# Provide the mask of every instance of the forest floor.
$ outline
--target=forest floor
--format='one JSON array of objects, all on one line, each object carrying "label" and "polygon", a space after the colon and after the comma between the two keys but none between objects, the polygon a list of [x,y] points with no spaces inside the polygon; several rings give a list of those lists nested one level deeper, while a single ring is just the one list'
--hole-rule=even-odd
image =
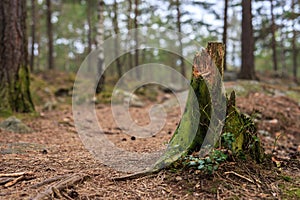
[{"label": "forest floor", "polygon": [[[212,174],[194,169],[173,169],[163,170],[159,173],[131,180],[115,181],[111,177],[117,177],[125,174],[104,165],[101,161],[94,158],[84,146],[77,133],[74,124],[69,96],[61,97],[56,97],[48,91],[63,84],[57,80],[67,75],[57,73],[55,81],[45,75],[36,76],[33,82],[38,82],[38,86],[32,85],[34,95],[40,95],[57,103],[40,104],[36,108],[39,114],[29,115],[16,115],[34,131],[26,134],[8,132],[0,129],[0,194],[0,199],[32,199],[48,192],[52,194],[52,198],[71,199],[300,199],[300,87],[289,81],[267,76],[262,77],[260,82],[247,81],[225,82],[227,90],[237,90],[237,107],[243,112],[253,117],[258,128],[258,135],[265,149],[268,159],[262,164],[257,164],[251,161],[231,160],[221,164],[218,170]],[[177,105],[167,111],[167,120],[163,129],[155,137],[141,138],[134,138],[123,133],[113,120],[110,104],[100,103],[96,105],[98,119],[109,139],[117,146],[127,150],[139,152],[150,152],[165,147],[180,119],[180,110]],[[147,100],[145,106],[129,108],[133,118],[140,125],[149,123],[148,112],[152,102]],[[157,98],[170,100],[175,97],[169,94],[159,93]],[[1,174],[25,172],[24,176],[16,173],[14,177],[6,178]],[[0,121],[6,119],[1,116]],[[35,101],[40,100],[35,96]],[[64,190],[64,185],[68,186]]]}]

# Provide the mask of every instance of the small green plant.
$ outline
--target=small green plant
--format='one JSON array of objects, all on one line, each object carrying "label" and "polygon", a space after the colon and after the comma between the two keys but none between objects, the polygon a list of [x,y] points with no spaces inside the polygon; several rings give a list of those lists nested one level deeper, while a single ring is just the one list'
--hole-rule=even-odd
[{"label": "small green plant", "polygon": [[225,161],[226,161],[227,157],[226,153],[225,155],[221,150],[213,150],[211,154],[208,156],[204,158],[201,158],[195,157],[191,155],[184,160],[186,160],[185,162],[188,167],[194,167],[200,170],[203,170],[208,173],[211,174],[219,168],[219,165]]},{"label": "small green plant", "polygon": [[276,137],[274,141],[273,147],[273,151],[274,151],[277,145],[277,143],[279,139],[282,135],[281,133],[277,136]]},{"label": "small green plant", "polygon": [[232,150],[232,145],[235,141],[235,139],[234,134],[233,134],[229,132],[225,132],[227,133],[223,133],[221,136],[221,143],[223,147],[229,150]]}]

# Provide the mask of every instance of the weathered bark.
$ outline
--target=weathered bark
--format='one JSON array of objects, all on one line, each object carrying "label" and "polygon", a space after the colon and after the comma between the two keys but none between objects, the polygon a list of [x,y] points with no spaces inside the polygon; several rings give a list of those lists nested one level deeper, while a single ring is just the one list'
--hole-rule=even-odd
[{"label": "weathered bark", "polygon": [[99,53],[98,56],[98,62],[97,69],[99,77],[99,80],[96,89],[96,93],[100,93],[104,88],[105,77],[103,73],[105,67],[104,58],[104,51],[103,47],[104,39],[104,13],[103,15],[104,9],[104,5],[105,5],[103,0],[99,0],[98,5],[98,23],[96,40],[97,42],[97,49]]},{"label": "weathered bark", "polygon": [[228,24],[227,20],[228,14],[228,0],[224,0],[224,11],[223,28],[223,41],[222,39],[224,46],[224,69],[226,72],[227,68],[227,58],[226,60],[227,54],[227,32]]},{"label": "weathered bark", "polygon": [[52,15],[51,0],[46,0],[47,10],[47,27],[48,45],[48,69],[54,69],[53,49],[53,31],[51,19]]},{"label": "weathered bark", "polygon": [[255,74],[254,65],[254,43],[253,32],[252,19],[252,15],[251,10],[252,12],[251,0],[243,0],[242,3],[242,61],[241,70],[239,74],[239,78],[244,79],[248,79],[252,80],[257,78]]},{"label": "weathered bark", "polygon": [[30,67],[31,71],[34,71],[34,52],[36,40],[35,33],[36,17],[36,13],[35,6],[36,2],[35,0],[31,0],[31,48],[30,63]]},{"label": "weathered bark", "polygon": [[[116,56],[116,65],[119,79],[120,77],[121,79],[122,74],[122,70],[120,58],[116,55],[119,55],[119,47],[120,49],[119,44],[118,37],[116,37],[116,39],[114,41],[114,46],[115,46],[114,48],[115,52],[114,52]],[[113,8],[114,12],[113,22],[114,30],[114,31],[116,35],[119,34],[118,16],[118,5],[117,0],[114,0]]]},{"label": "weathered bark", "polygon": [[273,68],[276,73],[278,69],[277,58],[277,50],[276,37],[275,32],[276,34],[276,26],[275,22],[274,9],[273,0],[270,0],[271,8],[270,7],[271,14],[271,18],[272,26],[271,24],[272,40],[272,51],[273,67]]},{"label": "weathered bark", "polygon": [[3,0],[0,5],[0,113],[6,112],[9,113],[13,111],[18,112],[29,112],[34,111],[34,108],[30,93],[29,87],[30,83],[27,57],[28,55],[26,31],[26,2],[17,0]]},{"label": "weathered bark", "polygon": [[[228,100],[225,96],[225,91],[222,90],[221,83],[223,75],[224,53],[224,45],[221,43],[209,43],[207,49],[196,54],[194,58],[194,62],[192,71],[191,86],[188,97],[185,111],[177,128],[169,143],[166,151],[154,165],[151,169],[125,177],[116,178],[116,180],[121,180],[139,177],[145,175],[157,172],[175,162],[183,155],[201,150],[199,156],[205,156],[208,152],[209,146],[217,144],[220,135],[214,135],[214,131],[220,130],[223,133],[229,132],[233,134],[235,139],[232,145],[232,150],[234,154],[250,155],[256,162],[261,162],[263,158],[263,152],[259,142],[256,137],[256,129],[251,119],[240,113],[235,106],[235,94],[233,91]],[[224,113],[224,116],[220,115],[216,115],[212,116],[212,107],[215,113]],[[223,101],[227,109],[222,106]],[[213,126],[209,125],[213,122]],[[213,119],[214,116],[218,119]],[[223,118],[225,118],[225,124]]]}]

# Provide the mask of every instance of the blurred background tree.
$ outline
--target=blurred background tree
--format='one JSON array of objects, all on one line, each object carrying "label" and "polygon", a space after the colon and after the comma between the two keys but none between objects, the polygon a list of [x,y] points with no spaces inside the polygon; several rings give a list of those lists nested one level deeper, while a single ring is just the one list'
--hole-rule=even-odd
[{"label": "blurred background tree", "polygon": [[[208,40],[218,40],[226,43],[226,69],[239,71],[242,64],[242,45],[250,41],[246,39],[242,40],[242,4],[241,0],[225,1],[221,4],[217,0],[208,2],[203,0],[189,1],[181,1],[173,0],[165,1],[113,0],[104,0],[105,5],[103,9],[104,23],[104,39],[119,33],[127,33],[129,29],[146,26],[153,28],[165,27],[189,35],[189,38],[183,41],[179,40],[175,42],[181,50],[183,55],[190,53],[188,49],[189,45],[194,40],[205,46]],[[29,36],[30,58],[30,64],[32,71],[36,72],[51,69],[76,72],[83,60],[91,50],[96,49],[97,19],[97,0],[32,0],[27,2],[28,16],[27,22],[30,28]],[[253,26],[254,46],[253,53],[255,70],[265,70],[274,71],[278,75],[293,75],[295,79],[298,75],[297,66],[300,59],[298,55],[300,41],[299,36],[299,15],[300,11],[299,0],[252,0],[250,11],[253,17],[251,21]],[[111,68],[108,72],[109,76],[118,77],[136,65],[156,60],[160,60],[176,69],[184,75],[188,74],[188,64],[181,57],[171,56],[167,53],[151,49],[136,50],[116,59]],[[128,40],[136,40],[136,36],[128,36]],[[248,62],[252,56],[245,56],[244,60]],[[253,73],[250,69],[243,73]],[[254,77],[247,74],[246,79]],[[137,41],[129,45],[138,45]]]}]

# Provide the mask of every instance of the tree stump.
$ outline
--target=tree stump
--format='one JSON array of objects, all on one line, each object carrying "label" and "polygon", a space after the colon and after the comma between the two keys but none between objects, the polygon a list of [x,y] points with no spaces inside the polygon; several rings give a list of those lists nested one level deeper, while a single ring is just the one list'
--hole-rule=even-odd
[{"label": "tree stump", "polygon": [[252,120],[245,115],[239,112],[236,107],[235,98],[235,92],[233,91],[228,98],[222,84],[223,76],[224,54],[224,44],[217,42],[210,42],[205,50],[196,53],[194,59],[192,72],[191,85],[184,113],[179,124],[172,137],[165,152],[156,163],[152,166],[148,170],[131,175],[114,179],[121,180],[135,178],[157,172],[173,163],[183,156],[193,152],[199,152],[201,156],[205,156],[215,147],[220,144],[220,136],[224,133],[230,133],[234,138],[231,149],[235,155],[241,154],[248,155],[258,162],[262,162],[264,154],[259,141],[256,136],[256,129]]}]

